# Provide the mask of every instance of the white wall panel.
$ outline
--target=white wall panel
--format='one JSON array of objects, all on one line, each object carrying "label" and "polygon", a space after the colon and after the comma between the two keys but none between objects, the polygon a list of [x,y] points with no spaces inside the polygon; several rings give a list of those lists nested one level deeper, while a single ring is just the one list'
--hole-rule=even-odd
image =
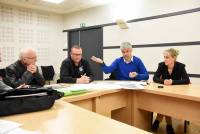
[{"label": "white wall panel", "polygon": [[132,43],[133,44],[143,44],[160,43],[181,42],[199,41],[200,39],[200,12],[196,12],[196,13],[187,14],[183,15],[164,18],[157,19],[138,22],[130,23],[128,23],[129,28],[124,30],[115,25],[116,26],[110,26],[104,27],[104,46],[113,46],[120,45],[121,42],[128,41]]},{"label": "white wall panel", "polygon": [[66,34],[62,33],[63,27],[63,16],[61,15],[35,10],[30,9],[22,8],[0,4],[0,49],[2,53],[2,61],[0,64],[0,68],[5,67],[14,62],[18,59],[18,54],[19,56],[20,49],[27,47],[32,47],[36,49],[38,54],[38,60],[37,65],[53,65],[57,73],[59,73],[61,62],[64,58],[66,54],[62,51],[66,38]]}]

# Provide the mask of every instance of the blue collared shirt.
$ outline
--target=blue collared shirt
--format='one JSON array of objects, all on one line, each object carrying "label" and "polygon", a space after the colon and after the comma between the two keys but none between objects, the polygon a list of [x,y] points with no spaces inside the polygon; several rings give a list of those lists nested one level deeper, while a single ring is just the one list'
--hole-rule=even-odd
[{"label": "blue collared shirt", "polygon": [[125,63],[127,63],[127,64],[131,62],[133,62],[133,58],[132,56],[131,61],[127,62],[123,57]]}]

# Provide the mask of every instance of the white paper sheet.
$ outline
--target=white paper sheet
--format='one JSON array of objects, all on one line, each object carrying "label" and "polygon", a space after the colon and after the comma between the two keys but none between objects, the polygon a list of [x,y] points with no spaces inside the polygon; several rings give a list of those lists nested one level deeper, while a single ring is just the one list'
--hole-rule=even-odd
[{"label": "white paper sheet", "polygon": [[0,120],[0,134],[41,134],[40,132],[36,131],[30,131],[20,128],[21,125],[22,127],[22,124],[11,121],[4,120]]},{"label": "white paper sheet", "polygon": [[7,134],[9,132],[13,131],[15,129],[20,127],[22,125],[20,124],[15,122],[4,120],[0,120],[0,134]]},{"label": "white paper sheet", "polygon": [[17,128],[12,131],[6,134],[42,134],[40,132],[36,131],[31,131],[25,130],[21,128]]},{"label": "white paper sheet", "polygon": [[77,90],[83,89],[90,90],[102,90],[115,89],[119,89],[121,88],[117,85],[105,84],[95,84],[91,83],[89,84],[77,84],[71,85],[71,86],[66,88],[66,90],[76,91]]},{"label": "white paper sheet", "polygon": [[143,82],[129,81],[104,81],[100,82],[94,82],[87,84],[75,84],[70,86],[64,89],[69,90],[74,90],[74,91],[82,89],[91,90],[102,90],[119,89],[130,89],[134,90],[138,89],[136,90],[144,89],[144,86],[148,85],[145,83],[147,82]]}]

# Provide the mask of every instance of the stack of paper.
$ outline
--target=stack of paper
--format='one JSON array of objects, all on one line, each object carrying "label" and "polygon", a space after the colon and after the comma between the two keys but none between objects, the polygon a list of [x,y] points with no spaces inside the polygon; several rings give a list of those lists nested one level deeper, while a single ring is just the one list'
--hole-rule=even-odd
[{"label": "stack of paper", "polygon": [[110,89],[128,89],[137,90],[144,89],[144,86],[148,85],[147,84],[146,82],[136,81],[105,81],[101,82],[93,82],[93,84],[96,84],[96,87]]},{"label": "stack of paper", "polygon": [[21,126],[21,124],[9,121],[1,120],[0,121],[0,134],[6,134],[12,131],[20,126]]},{"label": "stack of paper", "polygon": [[43,87],[56,89],[68,87],[66,85],[58,84],[52,84],[50,85],[46,85]]},{"label": "stack of paper", "polygon": [[2,120],[0,120],[0,134],[41,134],[40,132],[32,131],[28,131],[21,128],[20,127],[22,124],[10,121]]},{"label": "stack of paper", "polygon": [[87,84],[75,84],[70,86],[66,88],[63,89],[72,91],[89,90],[102,90],[119,89],[131,89],[135,90],[144,89],[144,86],[148,85],[145,83],[147,82],[143,82],[129,81],[105,81],[101,82],[94,82]]},{"label": "stack of paper", "polygon": [[118,85],[114,84],[98,83],[91,83],[89,84],[75,84],[69,87],[67,88],[71,90],[75,90],[75,91],[80,89],[95,90],[107,90],[114,89],[118,89],[122,88]]},{"label": "stack of paper", "polygon": [[59,84],[54,85],[50,85],[52,88],[60,92],[63,92],[64,94],[64,96],[69,96],[79,94],[85,93],[89,91],[99,90],[103,90],[120,89],[128,89],[137,90],[144,89],[144,86],[148,85],[145,83],[147,82],[130,81],[102,81],[100,82],[94,82],[87,84],[74,84],[70,86],[66,87],[65,85],[57,85]]},{"label": "stack of paper", "polygon": [[132,82],[126,81],[122,81],[115,83],[121,87],[121,88],[126,89],[135,89],[139,90],[140,89],[144,89],[144,86],[148,85],[145,83],[147,82],[142,82],[130,81]]},{"label": "stack of paper", "polygon": [[42,134],[40,132],[36,131],[30,131],[19,128],[15,129],[12,131],[6,134]]}]

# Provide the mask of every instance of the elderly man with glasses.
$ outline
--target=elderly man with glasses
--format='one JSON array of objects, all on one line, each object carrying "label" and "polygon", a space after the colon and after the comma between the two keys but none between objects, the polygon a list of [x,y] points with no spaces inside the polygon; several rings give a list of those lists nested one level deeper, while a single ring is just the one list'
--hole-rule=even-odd
[{"label": "elderly man with glasses", "polygon": [[18,60],[14,63],[10,65],[6,68],[6,77],[4,78],[4,82],[8,85],[14,88],[16,88],[20,86],[22,88],[26,88],[31,86],[36,87],[40,87],[44,85],[45,83],[45,81],[42,75],[39,73],[38,68],[36,65],[37,58],[35,49],[30,48],[26,48],[22,50],[21,51],[19,56],[19,60]]}]

